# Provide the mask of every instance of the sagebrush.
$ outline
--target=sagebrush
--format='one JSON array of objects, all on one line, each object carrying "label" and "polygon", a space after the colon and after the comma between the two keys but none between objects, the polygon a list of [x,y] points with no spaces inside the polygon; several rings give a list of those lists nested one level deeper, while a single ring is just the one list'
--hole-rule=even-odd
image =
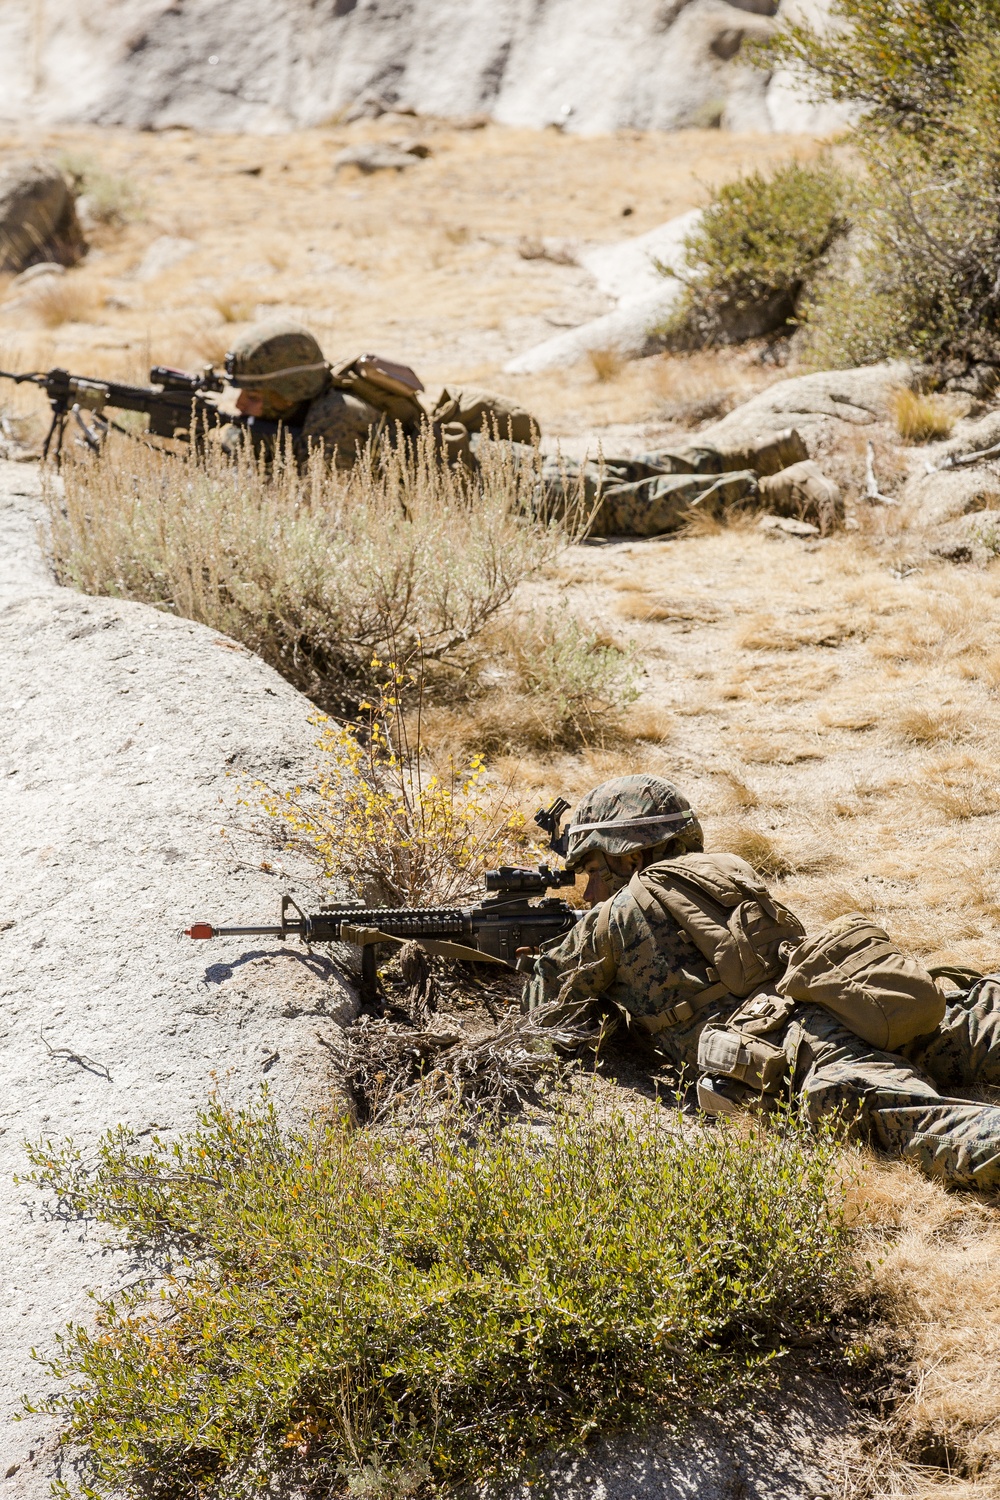
[{"label": "sagebrush", "polygon": [[686,240],[687,269],[680,273],[686,285],[685,296],[665,331],[672,346],[680,348],[737,342],[773,328],[791,327],[803,287],[816,275],[833,243],[845,230],[843,207],[845,188],[839,171],[827,162],[808,166],[793,161],[768,175],[755,170],[718,189],[699,223]]},{"label": "sagebrush", "polygon": [[558,522],[540,509],[536,463],[516,461],[509,444],[483,442],[476,478],[440,463],[428,431],[415,449],[403,445],[378,451],[348,470],[331,468],[316,454],[303,472],[287,455],[267,466],[246,449],[232,460],[211,444],[204,454],[168,455],[122,440],[98,459],[66,463],[63,496],[50,486],[51,545],[57,578],[86,592],[133,598],[209,625],[253,649],[325,710],[352,708],[369,680],[371,658],[461,663],[469,644],[509,602],[519,584],[557,554],[573,534],[580,515],[572,503]]},{"label": "sagebrush", "polygon": [[437,1485],[509,1472],[544,1446],[580,1445],[593,1433],[656,1417],[677,1421],[693,1410],[748,1394],[784,1347],[824,1325],[848,1278],[837,1147],[829,1137],[811,1139],[793,1121],[692,1131],[671,1111],[651,1109],[640,1118],[552,1116],[544,1134],[510,1126],[470,1138],[447,1121],[424,1137],[354,1131],[336,1122],[285,1135],[267,1104],[234,1114],[213,1103],[196,1128],[173,1141],[138,1142],[122,1127],[105,1138],[89,1165],[71,1144],[33,1148],[34,1181],[60,1198],[63,1211],[109,1224],[150,1268],[149,1279],[98,1301],[94,1326],[70,1325],[47,1368],[60,1387],[45,1401],[28,1405],[60,1416],[66,1441],[82,1451],[88,1494],[241,1498],[263,1486],[325,1496],[369,1476],[418,1475]]}]

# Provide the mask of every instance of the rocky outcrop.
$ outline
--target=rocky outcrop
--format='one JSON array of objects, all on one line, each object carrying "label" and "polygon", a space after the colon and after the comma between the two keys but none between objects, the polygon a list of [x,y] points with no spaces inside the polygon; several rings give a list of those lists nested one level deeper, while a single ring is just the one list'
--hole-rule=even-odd
[{"label": "rocky outcrop", "polygon": [[698,434],[698,442],[729,452],[743,451],[744,446],[794,426],[810,453],[820,438],[837,436],[847,426],[862,427],[887,420],[892,391],[909,384],[913,373],[904,363],[889,363],[849,370],[828,371],[791,378],[774,384]]},{"label": "rocky outcrop", "polygon": [[368,114],[395,107],[444,116],[488,114],[503,123],[596,132],[628,127],[665,129],[715,125],[742,130],[786,129],[789,110],[802,107],[784,85],[774,114],[769,103],[770,75],[744,65],[743,43],[768,33],[774,0],[629,0],[612,6],[601,0],[445,0],[191,0],[118,0],[115,5],[83,9],[67,0],[47,0],[44,9],[15,0],[0,0],[0,101],[7,120],[86,121],[133,126],[268,130],[319,123],[359,109]]},{"label": "rocky outcrop", "polygon": [[52,262],[62,265],[74,264],[87,249],[76,213],[74,198],[64,176],[54,164],[37,160],[7,162],[0,170],[0,271],[18,273],[37,263]]},{"label": "rocky outcrop", "polygon": [[658,331],[670,316],[685,291],[683,283],[673,272],[682,270],[686,259],[686,239],[701,220],[701,209],[684,213],[644,234],[616,244],[591,246],[577,253],[576,262],[593,276],[599,290],[617,302],[615,310],[547,339],[509,360],[505,367],[505,374],[532,374],[571,365],[593,351],[613,350],[620,358],[631,359],[651,354],[663,344]]},{"label": "rocky outcrop", "polygon": [[0,1110],[0,1234],[4,1249],[4,1316],[0,1328],[0,1464],[8,1497],[44,1497],[52,1474],[52,1423],[42,1416],[11,1424],[21,1392],[43,1390],[47,1378],[29,1359],[32,1346],[47,1349],[66,1319],[88,1316],[87,1285],[105,1285],[121,1270],[82,1224],[45,1218],[31,1189],[12,1180],[25,1166],[24,1139],[74,1137],[83,1148],[120,1120],[140,1134],[182,1128],[215,1087],[237,1104],[266,1081],[285,1113],[302,1114],[331,1101],[331,1045],[357,1009],[354,993],[325,959],[266,940],[197,945],[182,934],[191,920],[276,921],[279,882],[232,832],[233,770],[280,782],[300,774],[312,763],[311,705],[256,657],[212,630],[135,603],[89,597],[52,585],[38,551],[38,470],[0,462],[0,713],[5,728],[0,746],[0,944],[4,1088]]}]

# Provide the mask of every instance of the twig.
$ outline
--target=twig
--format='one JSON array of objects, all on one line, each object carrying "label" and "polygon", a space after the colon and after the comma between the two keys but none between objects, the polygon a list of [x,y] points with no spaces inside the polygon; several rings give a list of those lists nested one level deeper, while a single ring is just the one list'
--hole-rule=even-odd
[{"label": "twig", "polygon": [[106,1078],[109,1082],[113,1081],[109,1071],[106,1066],[95,1061],[66,1047],[53,1047],[44,1036],[44,1031],[40,1027],[40,1035],[50,1057],[56,1058],[77,1064],[87,1071]]},{"label": "twig", "polygon": [[883,494],[879,491],[874,469],[874,448],[870,439],[867,444],[866,469],[866,489],[862,498],[869,503],[875,503],[890,506],[895,506],[899,503],[894,499]]},{"label": "twig", "polygon": [[926,467],[927,472],[931,473],[972,464],[992,458],[1000,456],[1000,442],[986,449],[963,455],[951,454],[944,458],[941,462],[936,464],[928,463]]}]

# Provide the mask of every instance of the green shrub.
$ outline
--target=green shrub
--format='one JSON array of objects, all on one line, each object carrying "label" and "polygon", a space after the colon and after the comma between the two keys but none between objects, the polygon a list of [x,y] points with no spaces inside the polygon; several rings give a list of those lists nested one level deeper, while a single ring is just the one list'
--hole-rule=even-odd
[{"label": "green shrub", "polygon": [[1000,0],[836,0],[833,26],[783,25],[768,49],[771,61],[789,66],[812,96],[850,102],[863,120],[854,138],[860,164],[851,215],[855,228],[853,264],[818,284],[804,314],[809,327],[809,358],[815,364],[853,365],[899,356],[930,363],[951,374],[973,364],[994,365],[1000,357],[1000,60],[996,45]]},{"label": "green shrub", "polygon": [[805,22],[783,21],[776,35],[755,49],[768,65],[788,68],[813,98],[854,105],[871,125],[904,129],[913,138],[946,126],[955,100],[962,90],[967,49],[978,43],[988,45],[1000,27],[1000,0],[861,0],[832,0],[819,29]]},{"label": "green shrub", "polygon": [[813,362],[847,365],[898,356],[924,361],[946,369],[973,363],[994,364],[1000,357],[1000,62],[995,45],[966,47],[958,59],[962,82],[952,92],[947,120],[916,133],[910,129],[865,129],[857,139],[867,172],[859,187],[857,208],[858,258],[853,272],[817,289],[816,303],[807,313]]},{"label": "green shrub", "polygon": [[831,1137],[807,1138],[792,1119],[773,1127],[743,1123],[698,1130],[662,1109],[629,1119],[553,1116],[545,1133],[512,1125],[471,1139],[447,1122],[421,1137],[353,1132],[339,1122],[285,1135],[267,1103],[234,1115],[215,1103],[176,1143],[136,1143],[122,1127],[105,1138],[90,1169],[71,1145],[34,1147],[32,1181],[60,1196],[64,1213],[90,1215],[113,1228],[150,1267],[149,1281],[98,1301],[93,1327],[70,1325],[47,1369],[64,1387],[28,1409],[54,1411],[63,1421],[65,1440],[82,1451],[88,1495],[244,1497],[264,1487],[323,1495],[367,1488],[503,1474],[546,1445],[578,1445],[594,1432],[686,1414],[751,1389],[787,1342],[823,1324],[847,1274],[837,1149]]},{"label": "green shrub", "polygon": [[738,341],[792,322],[803,286],[818,272],[832,243],[844,230],[843,208],[844,186],[836,169],[827,164],[807,166],[792,162],[767,176],[756,170],[717,190],[699,225],[687,239],[686,294],[665,331],[674,347],[693,347]]},{"label": "green shrub", "polygon": [[622,645],[607,638],[563,607],[505,617],[484,638],[477,682],[472,693],[471,711],[456,728],[465,743],[486,753],[525,750],[575,749],[619,738],[623,726],[621,714],[639,696],[638,680],[642,669],[633,642]]}]

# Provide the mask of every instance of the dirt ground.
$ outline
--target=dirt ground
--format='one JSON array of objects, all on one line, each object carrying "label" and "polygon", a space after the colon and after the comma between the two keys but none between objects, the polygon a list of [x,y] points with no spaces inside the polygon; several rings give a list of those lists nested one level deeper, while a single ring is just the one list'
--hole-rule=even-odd
[{"label": "dirt ground", "polygon": [[[700,394],[720,382],[714,363],[707,374],[650,360],[623,369],[612,382],[598,382],[590,366],[516,381],[498,374],[510,356],[613,306],[578,265],[520,255],[534,241],[610,243],[633,237],[707,200],[710,187],[744,169],[818,152],[810,138],[734,135],[711,131],[582,138],[489,126],[467,129],[401,118],[274,137],[202,137],[180,130],[157,134],[80,128],[0,141],[0,154],[32,151],[94,165],[133,188],[140,216],[120,229],[96,228],[88,258],[52,291],[9,289],[0,306],[0,367],[32,368],[66,363],[73,370],[146,379],[151,362],[192,367],[220,357],[247,321],[285,313],[314,328],[329,359],[342,359],[368,348],[413,365],[428,386],[479,380],[514,391],[539,415],[546,435],[572,435],[611,424],[653,421],[665,402]],[[356,166],[334,167],[335,157],[349,145],[407,139],[422,142],[433,154],[405,169],[363,174]]]},{"label": "dirt ground", "polygon": [[[524,595],[525,604],[563,603],[617,641],[635,641],[646,674],[624,731],[579,753],[525,758],[497,766],[522,788],[527,809],[560,792],[573,799],[604,777],[647,768],[674,777],[704,816],[709,846],[741,852],[770,876],[782,898],[811,922],[862,909],[920,955],[1000,968],[1000,645],[1000,565],[960,567],[928,557],[914,507],[874,510],[859,502],[865,447],[854,431],[823,460],[843,483],[856,530],[808,540],[761,532],[753,518],[668,539],[576,547]],[[639,233],[705,200],[707,187],[746,166],[816,153],[816,141],[699,133],[589,139],[389,120],[273,138],[65,132],[30,143],[51,152],[86,153],[139,188],[144,216],[118,230],[99,230],[89,260],[60,280],[65,318],[41,296],[9,289],[0,309],[0,365],[68,365],[79,373],[143,375],[151,361],[189,365],[218,358],[248,319],[283,310],[311,324],[331,359],[369,347],[414,364],[427,384],[477,380],[515,391],[567,447],[597,440],[650,446],[680,431],[674,407],[724,388],[747,393],[788,373],[737,355],[640,361],[599,380],[592,365],[518,381],[498,373],[510,354],[610,306],[579,266],[520,255],[522,239],[613,241]],[[982,1497],[998,1494],[1000,1305],[994,1293],[1000,1222],[994,1207],[948,1195],[897,1167],[868,1173],[875,1291],[893,1311],[906,1394],[893,1416],[882,1469],[843,1477],[842,1495]],[[347,143],[419,135],[433,153],[401,173],[335,170],[333,158]],[[871,430],[884,485],[919,474],[926,455],[882,425]],[[32,398],[21,394],[11,408],[27,413]]]}]

